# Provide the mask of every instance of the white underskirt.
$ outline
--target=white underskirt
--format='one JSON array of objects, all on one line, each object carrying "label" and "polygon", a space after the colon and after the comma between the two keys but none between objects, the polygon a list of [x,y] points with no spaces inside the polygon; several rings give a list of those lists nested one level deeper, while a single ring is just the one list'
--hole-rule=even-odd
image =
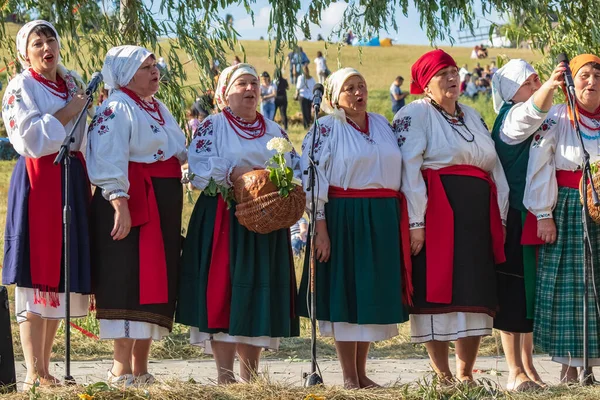
[{"label": "white underskirt", "polygon": [[[581,368],[583,367],[583,358],[560,357],[552,357],[552,361],[572,367]],[[588,358],[589,366],[600,366],[600,358]]]},{"label": "white underskirt", "polygon": [[222,342],[246,344],[271,350],[276,350],[279,348],[280,338],[273,338],[265,336],[259,337],[234,336],[224,333],[216,333],[212,334],[198,331],[200,330],[196,327],[190,327],[190,344],[202,347],[205,354],[213,354],[211,343],[211,340]]},{"label": "white underskirt", "polygon": [[114,320],[100,319],[99,321],[100,339],[104,339],[109,340],[129,338],[130,339],[147,339],[160,340],[169,335],[169,330],[166,328],[153,323],[136,321],[122,320]]},{"label": "white underskirt", "polygon": [[[59,301],[60,305],[56,308],[49,305],[35,304],[35,289],[15,286],[15,313],[18,324],[27,321],[27,312],[38,315],[46,319],[65,319],[66,297],[64,293],[58,293]],[[70,293],[70,318],[80,318],[84,317],[88,314],[89,302],[89,295],[85,295],[77,293]]]},{"label": "white underskirt", "polygon": [[492,334],[493,322],[493,318],[484,313],[458,312],[441,314],[410,314],[411,338],[411,343],[423,343],[431,341],[454,341],[461,338],[479,336],[487,336]]},{"label": "white underskirt", "polygon": [[337,341],[364,342],[375,342],[389,339],[398,335],[398,329],[396,324],[366,324],[362,325],[350,323],[342,322],[318,321],[321,336],[328,337],[332,337]]}]

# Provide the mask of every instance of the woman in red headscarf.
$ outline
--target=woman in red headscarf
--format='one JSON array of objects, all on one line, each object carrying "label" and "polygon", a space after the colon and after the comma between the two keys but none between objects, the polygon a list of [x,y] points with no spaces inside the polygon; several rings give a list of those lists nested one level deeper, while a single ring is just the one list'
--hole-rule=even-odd
[{"label": "woman in red headscarf", "polygon": [[448,361],[449,341],[456,341],[456,377],[461,381],[473,381],[472,372],[481,337],[492,333],[493,319],[497,307],[495,264],[504,261],[504,222],[508,209],[508,185],[488,130],[478,111],[458,103],[460,79],[455,61],[443,50],[434,50],[423,55],[412,67],[411,94],[425,94],[424,98],[413,102],[399,111],[394,118],[393,127],[402,145],[402,189],[408,201],[413,269],[414,304],[410,316],[412,342],[425,344],[436,373],[441,379],[448,380],[452,377]]}]

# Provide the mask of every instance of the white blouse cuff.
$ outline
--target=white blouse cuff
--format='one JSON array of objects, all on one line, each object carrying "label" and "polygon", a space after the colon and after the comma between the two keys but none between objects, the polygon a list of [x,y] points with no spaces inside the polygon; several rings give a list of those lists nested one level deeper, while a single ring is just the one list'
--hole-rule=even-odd
[{"label": "white blouse cuff", "polygon": [[326,219],[325,210],[323,209],[316,211],[316,219],[317,221],[321,220],[325,220]]},{"label": "white blouse cuff", "polygon": [[233,187],[234,184],[231,179],[231,176],[233,172],[236,167],[236,166],[234,163],[227,171],[225,177],[225,184],[229,187]]},{"label": "white blouse cuff", "polygon": [[131,197],[122,189],[116,189],[108,191],[108,190],[103,189],[102,192],[103,197],[108,201],[111,201],[118,198],[125,198],[129,199]]},{"label": "white blouse cuff", "polygon": [[544,219],[552,219],[553,217],[551,210],[547,210],[540,212],[536,213],[536,217],[538,221]]},{"label": "white blouse cuff", "polygon": [[414,222],[410,222],[409,227],[410,230],[419,229],[425,228],[425,222],[423,221],[412,221]]}]

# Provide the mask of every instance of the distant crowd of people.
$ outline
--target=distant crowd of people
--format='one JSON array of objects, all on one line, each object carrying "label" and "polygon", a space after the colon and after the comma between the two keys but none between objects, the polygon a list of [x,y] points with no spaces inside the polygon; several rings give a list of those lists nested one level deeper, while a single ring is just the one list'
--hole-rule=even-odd
[{"label": "distant crowd of people", "polygon": [[491,94],[491,82],[493,74],[498,70],[494,61],[482,68],[479,62],[476,63],[476,67],[470,72],[467,64],[464,64],[459,71],[460,81],[460,92],[462,96],[473,98],[484,95],[489,97]]}]

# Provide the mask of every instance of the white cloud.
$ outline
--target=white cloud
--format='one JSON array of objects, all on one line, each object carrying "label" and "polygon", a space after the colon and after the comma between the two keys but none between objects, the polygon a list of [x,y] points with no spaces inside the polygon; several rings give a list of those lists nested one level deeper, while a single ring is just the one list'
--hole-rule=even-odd
[{"label": "white cloud", "polygon": [[323,30],[328,32],[341,22],[344,13],[347,7],[347,3],[343,2],[337,2],[331,4],[323,11],[322,16],[321,26]]},{"label": "white cloud", "polygon": [[254,25],[253,25],[251,16],[249,15],[241,19],[234,22],[234,26],[239,32],[257,30],[266,31],[267,27],[268,28],[271,10],[272,10],[271,6],[267,6],[261,8],[258,12],[254,14]]}]

